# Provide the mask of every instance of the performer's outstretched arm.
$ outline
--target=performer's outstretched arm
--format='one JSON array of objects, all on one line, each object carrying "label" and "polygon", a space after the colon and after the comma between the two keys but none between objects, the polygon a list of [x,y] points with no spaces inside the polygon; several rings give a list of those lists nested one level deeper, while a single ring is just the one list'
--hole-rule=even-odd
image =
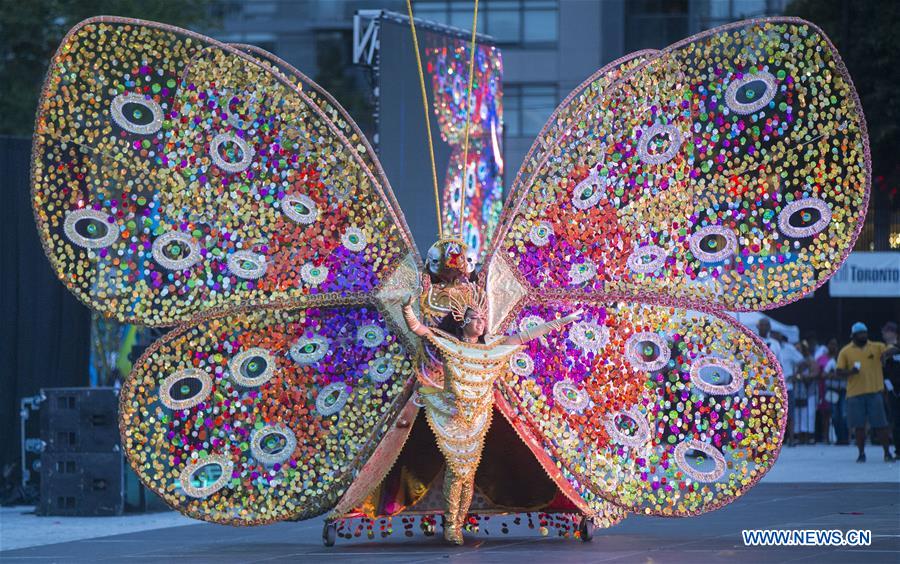
[{"label": "performer's outstretched arm", "polygon": [[420,322],[413,310],[412,305],[414,298],[410,297],[406,304],[403,307],[403,316],[410,330],[417,335],[421,337],[425,337],[431,334],[431,330],[425,325]]},{"label": "performer's outstretched arm", "polygon": [[553,320],[543,324],[533,327],[527,328],[517,334],[507,337],[503,344],[516,345],[522,345],[532,340],[540,337],[550,332],[561,328],[568,324],[578,320],[582,313],[582,309],[562,318]]},{"label": "performer's outstretched arm", "polygon": [[507,345],[523,345],[528,342],[543,336],[552,331],[555,331],[581,318],[582,311],[579,310],[564,317],[543,323],[534,327],[530,327],[506,338],[503,343]]}]

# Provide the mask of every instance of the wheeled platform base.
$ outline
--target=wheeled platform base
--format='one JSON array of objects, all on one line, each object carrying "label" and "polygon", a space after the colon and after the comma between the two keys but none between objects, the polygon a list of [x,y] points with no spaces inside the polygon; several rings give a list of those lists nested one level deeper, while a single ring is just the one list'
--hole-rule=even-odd
[{"label": "wheeled platform base", "polygon": [[323,542],[324,546],[329,547],[334,546],[336,541],[337,535],[337,525],[335,521],[326,520],[324,524],[322,535]]},{"label": "wheeled platform base", "polygon": [[582,516],[578,528],[580,538],[582,542],[591,542],[593,537],[594,529],[594,524],[592,519],[586,516]]},{"label": "wheeled platform base", "polygon": [[[592,518],[582,515],[577,525],[578,537],[582,542],[592,542],[595,526]],[[336,520],[325,520],[322,533],[323,544],[327,547],[331,547],[335,545],[338,534],[338,526],[340,519]],[[443,529],[444,520],[442,514],[440,517],[440,528]],[[435,532],[434,529],[438,527],[432,527],[432,536]],[[407,532],[408,536],[412,532]]]}]

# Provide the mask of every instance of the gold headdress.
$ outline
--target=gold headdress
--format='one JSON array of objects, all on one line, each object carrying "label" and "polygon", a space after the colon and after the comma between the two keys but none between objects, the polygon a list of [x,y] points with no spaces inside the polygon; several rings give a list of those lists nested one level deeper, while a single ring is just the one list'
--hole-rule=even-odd
[{"label": "gold headdress", "polygon": [[466,283],[461,285],[450,293],[449,304],[451,312],[455,320],[459,322],[464,322],[466,312],[469,308],[481,315],[486,315],[487,309],[486,293],[473,283]]}]

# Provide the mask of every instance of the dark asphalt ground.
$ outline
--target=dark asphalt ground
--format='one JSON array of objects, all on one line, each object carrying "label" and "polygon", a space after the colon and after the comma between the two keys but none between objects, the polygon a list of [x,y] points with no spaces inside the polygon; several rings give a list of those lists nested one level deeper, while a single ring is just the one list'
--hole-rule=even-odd
[{"label": "dark asphalt ground", "polygon": [[[843,563],[900,563],[900,484],[761,484],[727,508],[695,518],[671,519],[631,516],[612,529],[598,530],[591,543],[549,536],[545,537],[527,529],[512,531],[510,535],[498,534],[469,536],[464,547],[449,547],[436,537],[394,535],[382,540],[339,539],[335,547],[325,548],[321,542],[322,519],[316,519],[299,523],[286,523],[254,528],[235,528],[206,524],[163,529],[0,552],[2,562],[172,562],[187,563],[328,562],[551,562],[555,564],[599,562],[691,563],[757,563],[766,562]],[[744,547],[741,529],[869,529],[874,533],[871,547]]]}]

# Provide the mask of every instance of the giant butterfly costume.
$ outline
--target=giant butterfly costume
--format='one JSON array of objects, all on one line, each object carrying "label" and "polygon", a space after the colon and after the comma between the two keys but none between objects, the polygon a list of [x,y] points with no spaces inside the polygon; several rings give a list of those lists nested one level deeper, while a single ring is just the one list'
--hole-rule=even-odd
[{"label": "giant butterfly costume", "polygon": [[[411,511],[439,487],[441,459],[421,425],[416,390],[423,345],[404,323],[401,306],[427,286],[424,266],[372,147],[336,101],[308,78],[269,53],[152,22],[103,17],[84,21],[69,32],[52,61],[38,111],[32,160],[35,216],[46,252],[60,279],[91,308],[126,322],[174,328],[143,355],[121,389],[120,422],[124,450],[143,483],[185,515],[222,524],[249,525],[317,516]],[[686,517],[721,507],[743,494],[771,468],[779,452],[786,415],[786,394],[778,363],[762,342],[724,312],[768,309],[794,301],[826,282],[846,257],[864,220],[870,180],[867,136],[860,102],[838,53],[820,30],[802,19],[777,18],[736,23],[692,37],[663,50],[638,52],[600,69],[563,102],[540,134],[512,186],[477,280],[487,297],[488,333],[503,336],[581,309],[581,320],[528,343],[505,362],[493,388],[495,416],[476,481],[476,502],[511,508],[566,507],[608,525],[628,513]],[[385,488],[418,471],[424,485],[389,507],[382,501]],[[550,485],[547,499],[522,501],[543,486]]]}]

